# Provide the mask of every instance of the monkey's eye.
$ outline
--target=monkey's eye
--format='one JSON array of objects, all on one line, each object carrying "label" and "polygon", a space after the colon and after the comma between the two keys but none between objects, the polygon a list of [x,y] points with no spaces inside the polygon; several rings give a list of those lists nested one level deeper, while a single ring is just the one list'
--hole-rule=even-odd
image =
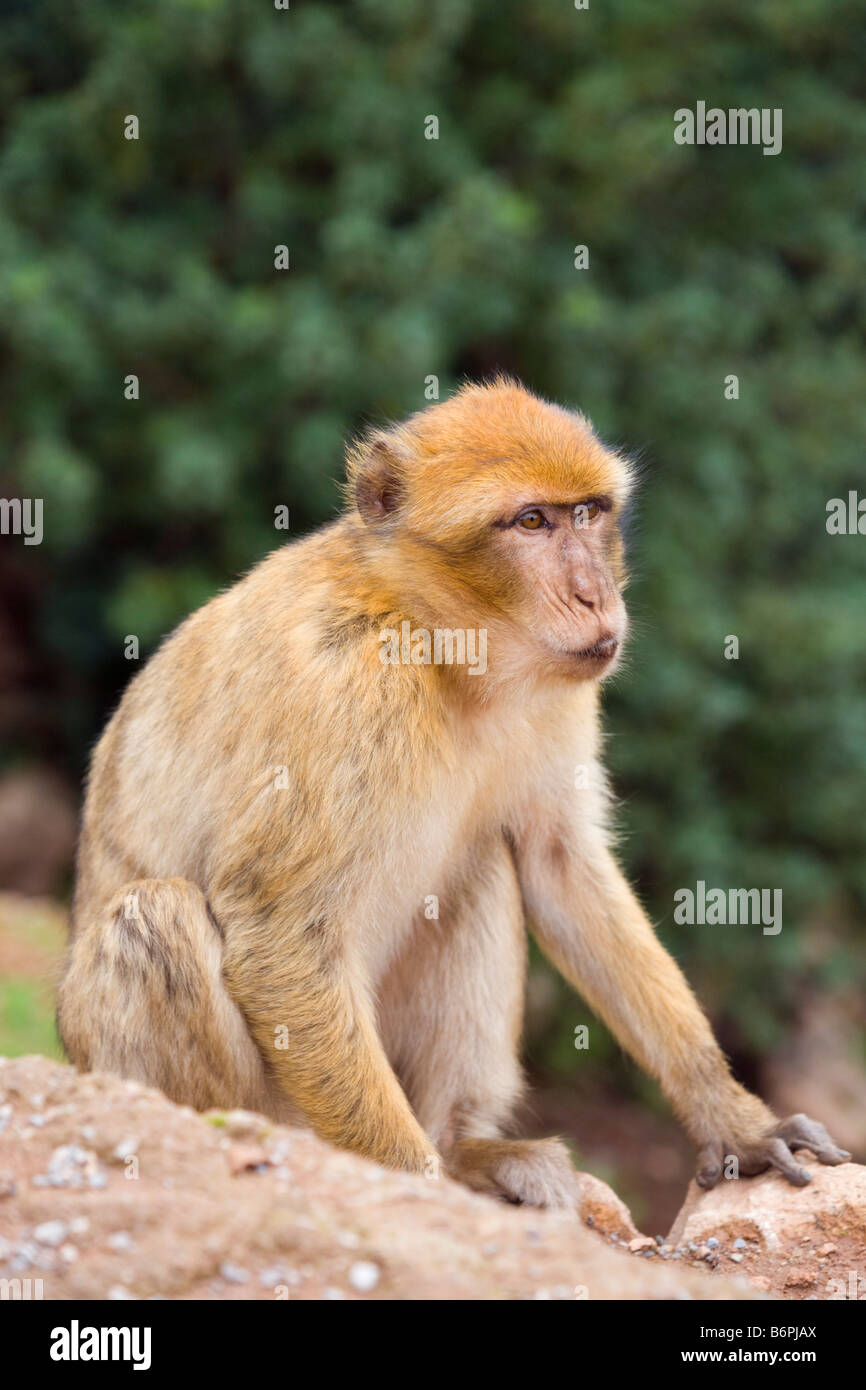
[{"label": "monkey's eye", "polygon": [[517,524],[524,529],[532,531],[540,530],[546,526],[546,521],[542,512],[537,509],[529,509],[520,515],[517,519]]},{"label": "monkey's eye", "polygon": [[574,505],[573,522],[575,528],[579,529],[588,525],[600,515],[604,509],[598,501],[592,499]]}]

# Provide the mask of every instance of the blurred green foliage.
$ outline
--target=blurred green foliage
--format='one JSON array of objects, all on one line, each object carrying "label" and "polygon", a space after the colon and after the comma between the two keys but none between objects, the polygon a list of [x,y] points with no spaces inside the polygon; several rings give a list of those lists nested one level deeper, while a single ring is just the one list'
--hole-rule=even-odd
[{"label": "blurred green foliage", "polygon": [[15,1056],[33,1054],[59,1058],[62,1054],[59,1045],[50,1002],[30,979],[3,978],[0,982],[0,1053],[5,1056]]},{"label": "blurred green foliage", "polygon": [[[423,407],[425,377],[437,374],[443,395],[461,378],[505,368],[547,396],[583,407],[606,438],[640,455],[645,482],[632,538],[634,635],[629,665],[609,694],[610,760],[623,804],[624,854],[660,927],[739,1049],[779,1046],[797,990],[862,978],[864,953],[854,925],[866,902],[866,538],[826,535],[825,502],[865,483],[864,460],[866,153],[866,11],[854,0],[725,0],[699,7],[676,0],[595,0],[582,12],[565,0],[358,0],[351,5],[296,1],[286,13],[265,0],[24,0],[6,5],[0,52],[0,337],[3,494],[44,497],[46,537],[37,549],[4,539],[0,572],[12,609],[5,632],[29,699],[11,731],[10,756],[48,755],[80,775],[90,743],[129,673],[121,639],[137,632],[144,655],[177,620],[284,538],[273,530],[273,507],[288,503],[296,535],[334,512],[345,437],[363,424]],[[673,927],[672,893],[701,877],[711,885],[783,887],[786,927],[777,939],[748,927]],[[784,152],[766,158],[758,147],[677,147],[673,111],[702,99],[710,105],[783,108]],[[576,1006],[570,1004],[546,1044],[549,1056],[567,1059]],[[140,376],[141,400],[124,400],[126,374]],[[292,269],[274,270],[274,246],[287,244]],[[739,636],[740,660],[722,659],[726,635]],[[139,116],[140,140],[122,138],[126,115]],[[740,400],[723,398],[727,374],[739,374]],[[574,246],[587,244],[590,269],[574,269]],[[826,950],[809,950],[813,924],[821,922]],[[427,115],[439,116],[439,140],[424,140]]]}]

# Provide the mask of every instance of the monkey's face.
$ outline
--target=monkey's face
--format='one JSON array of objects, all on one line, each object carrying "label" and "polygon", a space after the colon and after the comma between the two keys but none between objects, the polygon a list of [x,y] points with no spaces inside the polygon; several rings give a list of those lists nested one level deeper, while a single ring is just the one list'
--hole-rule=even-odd
[{"label": "monkey's face", "polygon": [[572,679],[596,679],[612,671],[625,634],[626,616],[621,591],[624,580],[619,518],[629,492],[628,463],[603,445],[583,416],[547,403],[512,382],[500,381],[481,387],[468,387],[389,432],[375,432],[349,456],[354,500],[365,526],[379,576],[387,576],[387,603],[431,615],[442,627],[476,626],[492,629],[490,665],[549,666]]},{"label": "monkey's face", "polygon": [[497,564],[512,577],[512,617],[538,647],[540,654],[552,660],[567,674],[578,679],[596,679],[612,671],[625,637],[627,618],[621,591],[622,570],[621,549],[613,498],[606,494],[587,495],[568,501],[519,500],[507,517],[494,523],[492,546]]}]

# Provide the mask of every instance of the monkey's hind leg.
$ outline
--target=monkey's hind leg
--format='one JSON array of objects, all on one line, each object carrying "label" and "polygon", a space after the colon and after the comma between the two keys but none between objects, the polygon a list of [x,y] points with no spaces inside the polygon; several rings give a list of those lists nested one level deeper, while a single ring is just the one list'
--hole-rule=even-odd
[{"label": "monkey's hind leg", "polygon": [[499,1196],[514,1203],[553,1208],[575,1209],[579,1201],[579,1181],[566,1148],[561,1140],[553,1138],[536,1140],[482,1138],[457,1140],[449,1157],[449,1169],[452,1175],[476,1190]]},{"label": "monkey's hind leg", "polygon": [[179,879],[140,879],[126,885],[94,921],[81,925],[72,943],[58,998],[58,1025],[65,1048],[74,1064],[83,1070],[103,1070],[159,1088],[172,1100],[199,1109],[237,1107],[266,1110],[268,1090],[262,1060],[239,1009],[228,996],[222,980],[222,937],[201,890],[190,881]]}]

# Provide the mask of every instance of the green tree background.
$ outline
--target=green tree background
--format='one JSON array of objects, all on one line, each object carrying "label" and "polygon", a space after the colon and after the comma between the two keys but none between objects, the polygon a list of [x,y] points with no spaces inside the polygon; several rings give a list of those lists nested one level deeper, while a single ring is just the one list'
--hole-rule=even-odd
[{"label": "green tree background", "polygon": [[[0,475],[3,494],[44,497],[45,541],[37,548],[3,537],[0,570],[6,602],[4,766],[46,757],[79,780],[93,739],[129,674],[122,638],[138,633],[144,656],[177,621],[274,546],[273,507],[287,503],[296,535],[334,513],[345,438],[366,423],[423,407],[425,377],[438,375],[443,396],[460,380],[504,368],[547,396],[583,407],[605,437],[640,457],[643,493],[631,537],[633,637],[628,667],[608,693],[609,758],[622,800],[623,854],[662,933],[694,981],[743,1071],[788,1048],[804,994],[844,992],[863,982],[866,891],[865,538],[826,534],[826,501],[864,484],[866,145],[866,12],[853,0],[755,0],[754,4],[595,0],[582,12],[565,0],[358,0],[351,5],[298,0],[281,12],[267,0],[23,0],[5,5],[0,44],[0,362]],[[783,888],[785,929],[773,939],[752,928],[676,927],[672,893],[695,883]],[[696,103],[784,109],[784,152],[768,158],[757,147],[677,147],[673,111]],[[571,1033],[585,1015],[563,990],[539,1015],[532,1035],[535,1061],[569,1076],[618,1063],[609,1040],[576,1054]],[[291,270],[274,270],[275,244],[290,247]],[[141,400],[124,400],[123,378],[140,376]],[[740,638],[739,661],[722,658],[727,634]],[[740,376],[740,400],[723,398],[728,373]],[[139,117],[140,139],[124,140],[124,116]],[[590,247],[589,270],[574,269],[575,245]],[[423,138],[428,114],[439,117],[439,140]]]}]

